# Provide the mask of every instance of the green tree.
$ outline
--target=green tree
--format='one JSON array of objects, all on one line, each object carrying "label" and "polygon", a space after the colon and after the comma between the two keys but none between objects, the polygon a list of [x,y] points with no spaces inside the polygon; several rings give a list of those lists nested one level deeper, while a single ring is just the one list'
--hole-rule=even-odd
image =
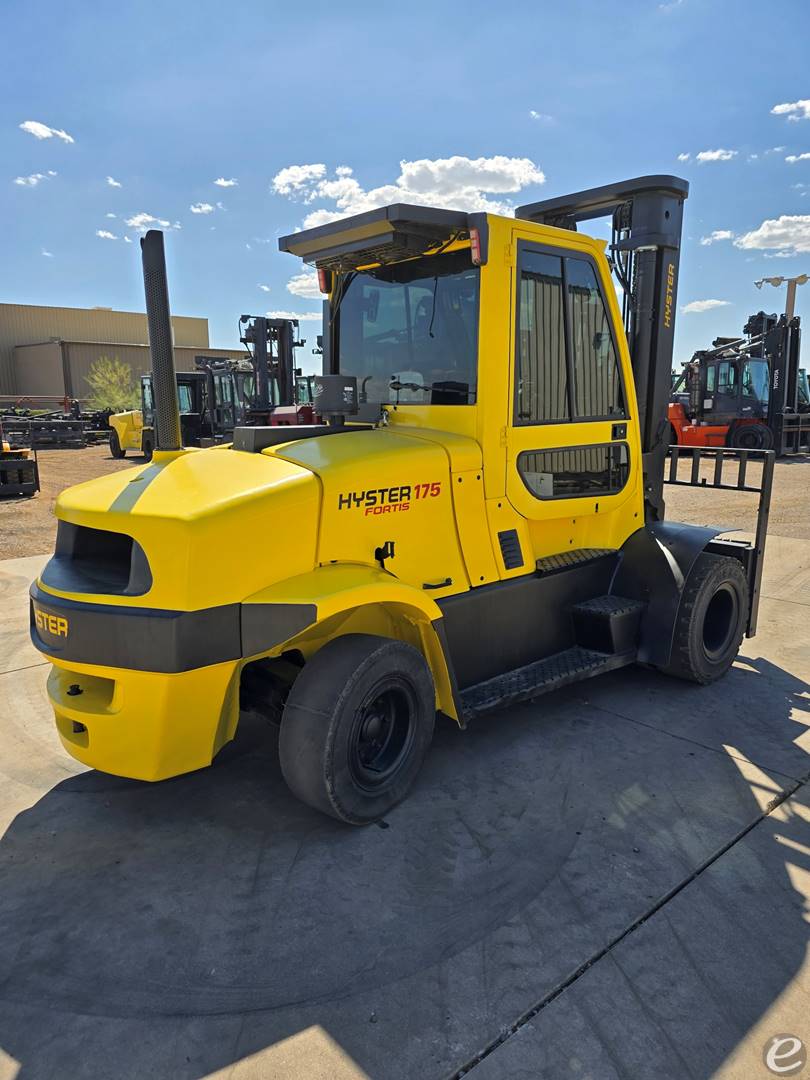
[{"label": "green tree", "polygon": [[116,357],[100,356],[91,366],[85,380],[91,388],[91,394],[88,400],[88,409],[93,410],[111,409],[117,413],[139,407],[140,403],[139,390],[135,383],[131,368]]}]

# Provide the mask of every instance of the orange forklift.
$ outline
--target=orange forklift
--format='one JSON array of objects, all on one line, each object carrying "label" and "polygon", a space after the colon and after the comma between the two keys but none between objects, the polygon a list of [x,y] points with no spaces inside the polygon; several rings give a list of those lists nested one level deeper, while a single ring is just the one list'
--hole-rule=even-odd
[{"label": "orange forklift", "polygon": [[715,338],[711,349],[697,351],[673,384],[668,411],[671,445],[725,447],[752,450],[776,449],[778,455],[807,452],[810,444],[810,404],[806,372],[799,368],[800,344],[800,320],[798,316],[767,314],[761,311],[747,319],[741,338]]}]

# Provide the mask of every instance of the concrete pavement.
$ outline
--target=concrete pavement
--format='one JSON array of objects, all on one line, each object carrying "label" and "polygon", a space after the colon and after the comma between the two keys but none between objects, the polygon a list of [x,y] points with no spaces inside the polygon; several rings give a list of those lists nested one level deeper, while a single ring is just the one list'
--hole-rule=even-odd
[{"label": "concrete pavement", "polygon": [[379,828],[349,830],[298,804],[282,785],[273,731],[250,716],[212,769],[152,787],[86,771],[61,751],[43,695],[45,667],[25,639],[24,590],[43,558],[0,563],[0,591],[7,616],[0,632],[0,966],[0,1078],[372,1077],[384,1080],[472,1075],[477,1080],[505,1077],[767,1077],[761,1047],[770,1036],[787,1030],[809,1041],[806,907],[810,896],[810,647],[810,545],[805,541],[770,537],[759,631],[726,681],[701,689],[638,669],[603,677],[480,722],[465,734],[443,725],[413,796]]}]

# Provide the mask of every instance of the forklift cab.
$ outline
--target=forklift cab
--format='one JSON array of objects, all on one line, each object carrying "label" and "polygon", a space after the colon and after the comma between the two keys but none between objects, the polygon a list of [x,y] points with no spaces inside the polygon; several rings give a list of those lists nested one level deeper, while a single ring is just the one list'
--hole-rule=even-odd
[{"label": "forklift cab", "polygon": [[738,419],[766,419],[768,412],[769,386],[769,369],[767,360],[754,357],[739,356],[732,358],[712,358],[704,364],[696,364],[688,376],[690,395],[690,414],[718,424],[730,423]]},{"label": "forklift cab", "polygon": [[[183,445],[187,446],[200,445],[201,439],[213,437],[217,427],[212,425],[211,412],[208,406],[209,396],[206,373],[201,372],[181,372],[176,375]],[[144,429],[155,429],[155,415],[151,373],[141,377],[141,390],[143,423]],[[227,412],[227,401],[224,407],[215,405],[214,412],[215,422]]]}]

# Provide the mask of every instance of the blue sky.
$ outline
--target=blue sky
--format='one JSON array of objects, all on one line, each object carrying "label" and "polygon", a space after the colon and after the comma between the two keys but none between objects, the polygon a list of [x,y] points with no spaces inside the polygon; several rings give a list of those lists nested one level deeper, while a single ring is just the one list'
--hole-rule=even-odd
[{"label": "blue sky", "polygon": [[[318,313],[319,305],[298,261],[277,251],[277,237],[304,223],[401,197],[462,206],[511,205],[645,173],[674,172],[690,180],[676,330],[676,362],[718,335],[738,332],[750,311],[782,309],[784,290],[756,291],[754,279],[810,271],[810,8],[801,0],[774,0],[766,10],[745,0],[698,0],[487,4],[476,2],[302,4],[181,2],[34,4],[5,0],[2,18],[5,45],[0,80],[0,301],[143,309],[137,229],[150,217],[167,223],[171,299],[174,312],[209,316],[212,346],[234,346],[238,314],[271,311]],[[310,343],[298,359],[313,367],[310,351],[319,322],[301,323]],[[799,292],[798,312],[810,315],[810,284]],[[683,312],[688,303],[724,301],[708,310]]]}]

